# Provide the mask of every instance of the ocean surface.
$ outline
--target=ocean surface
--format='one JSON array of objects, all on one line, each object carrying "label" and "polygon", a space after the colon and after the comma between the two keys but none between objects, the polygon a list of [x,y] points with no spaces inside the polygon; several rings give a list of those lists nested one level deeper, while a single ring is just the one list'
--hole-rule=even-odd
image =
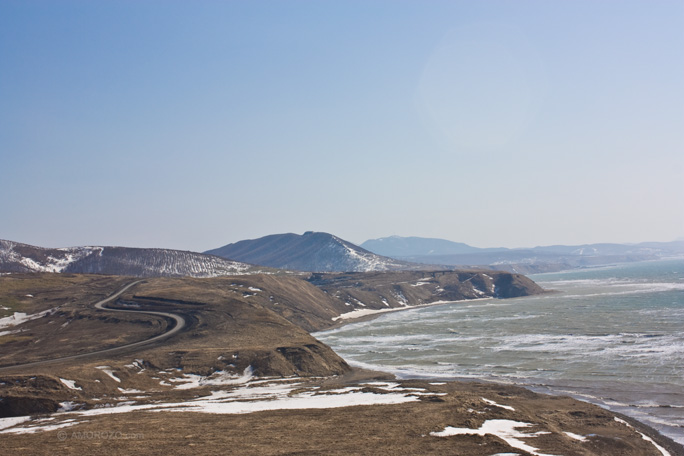
[{"label": "ocean surface", "polygon": [[630,416],[653,427],[678,442],[684,444],[684,259],[635,263],[529,276],[543,287],[558,292],[544,295],[504,300],[494,299],[458,302],[385,314],[371,321],[350,324],[335,330],[316,333],[317,338],[330,346],[352,365],[390,372],[401,378],[423,378],[478,379],[522,385],[538,392],[569,395]]}]

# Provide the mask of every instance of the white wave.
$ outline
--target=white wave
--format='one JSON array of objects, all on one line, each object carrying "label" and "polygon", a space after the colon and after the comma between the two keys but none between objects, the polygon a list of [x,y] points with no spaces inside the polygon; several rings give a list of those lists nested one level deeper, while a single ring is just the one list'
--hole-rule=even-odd
[{"label": "white wave", "polygon": [[633,282],[629,279],[613,277],[609,278],[595,279],[572,279],[562,280],[542,281],[538,281],[537,283],[544,286],[554,287],[575,286],[589,287],[602,286],[617,284],[627,284]]},{"label": "white wave", "polygon": [[674,283],[651,283],[647,284],[630,284],[628,289],[622,289],[610,291],[605,291],[594,293],[574,294],[564,295],[565,298],[585,298],[607,296],[612,296],[659,293],[674,291],[684,291],[684,284]]}]

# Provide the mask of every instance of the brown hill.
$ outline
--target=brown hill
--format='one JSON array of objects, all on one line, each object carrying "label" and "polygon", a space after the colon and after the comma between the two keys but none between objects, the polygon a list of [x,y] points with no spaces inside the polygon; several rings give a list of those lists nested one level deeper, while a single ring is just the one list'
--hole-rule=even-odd
[{"label": "brown hill", "polygon": [[[463,383],[378,381],[378,375],[352,371],[340,357],[301,328],[328,328],[338,316],[350,310],[346,300],[363,299],[366,308],[379,309],[432,302],[441,299],[470,299],[486,293],[502,297],[543,291],[526,278],[505,273],[457,272],[374,274],[315,274],[304,278],[264,275],[199,279],[156,278],[139,283],[105,305],[119,309],[158,312],[176,316],[179,320],[160,315],[94,309],[93,304],[133,281],[122,277],[40,274],[0,276],[0,311],[14,320],[0,337],[0,362],[4,365],[82,353],[82,357],[0,369],[0,417],[10,417],[3,422],[3,449],[14,454],[167,454],[224,454],[226,449],[244,454],[468,454],[478,456],[537,448],[544,454],[621,455],[659,455],[659,451],[647,435],[676,455],[681,447],[633,421],[616,420],[613,414],[592,405],[565,398],[548,397],[510,386]],[[493,431],[484,435],[440,436],[451,427],[477,430],[498,422],[532,427],[523,433],[526,441],[501,438]],[[172,327],[181,329],[175,335],[140,346],[120,345],[162,334]],[[325,408],[348,397],[377,400],[376,404]],[[240,413],[220,411],[228,407],[248,410]],[[294,404],[276,411],[279,403]],[[110,347],[108,352],[85,354]],[[251,405],[264,411],[249,412]]]}]

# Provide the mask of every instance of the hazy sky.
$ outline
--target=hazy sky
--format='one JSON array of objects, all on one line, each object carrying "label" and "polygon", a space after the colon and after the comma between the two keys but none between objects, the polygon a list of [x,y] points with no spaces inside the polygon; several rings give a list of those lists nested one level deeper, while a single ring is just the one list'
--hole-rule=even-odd
[{"label": "hazy sky", "polygon": [[111,245],[205,250],[240,240],[282,232],[327,231],[353,242],[392,235],[438,237],[482,247],[613,242],[666,241],[684,236],[684,2],[591,0],[487,1],[351,0],[271,1],[53,1],[0,0],[0,238],[44,246]]}]

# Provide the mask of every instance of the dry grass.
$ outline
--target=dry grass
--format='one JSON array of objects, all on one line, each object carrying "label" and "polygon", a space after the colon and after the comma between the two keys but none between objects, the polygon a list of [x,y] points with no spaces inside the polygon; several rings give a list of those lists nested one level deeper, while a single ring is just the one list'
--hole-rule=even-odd
[{"label": "dry grass", "polygon": [[[404,386],[423,388],[435,394],[418,402],[396,405],[361,406],[316,410],[285,410],[237,415],[178,412],[137,412],[76,418],[79,424],[62,429],[23,435],[2,434],[2,454],[102,454],[145,454],[171,456],[191,453],[213,455],[424,454],[485,455],[519,452],[492,435],[441,438],[429,435],[448,426],[477,428],[487,419],[507,419],[537,424],[535,431],[550,432],[527,441],[545,454],[645,456],[661,454],[635,430],[616,422],[611,412],[572,399],[538,395],[522,388],[476,383],[451,383],[436,386],[425,382],[404,382]],[[119,388],[141,390],[147,398],[135,399],[140,403],[185,401],[212,393],[212,387],[183,390],[173,389],[171,379],[186,373],[208,375],[220,369],[240,373],[250,365],[258,375],[326,377],[312,382],[321,388],[338,387],[364,380],[333,352],[290,321],[313,326],[335,314],[326,304],[333,298],[307,282],[293,277],[250,276],[237,278],[197,279],[151,279],[123,295],[120,301],[151,310],[179,313],[188,321],[185,330],[170,339],[127,352],[29,368],[0,371],[0,412],[26,414],[54,413],[61,402],[73,401],[87,408],[129,400]],[[17,301],[17,311],[30,312],[60,307],[54,315],[21,325],[26,332],[1,338],[0,362],[10,363],[76,353],[147,338],[166,329],[164,318],[93,310],[92,305],[132,280],[119,277],[38,274],[0,278],[0,296]],[[577,442],[564,432],[593,435],[587,442]],[[515,411],[487,405],[482,397],[513,407]],[[75,381],[80,390],[69,389],[59,378]],[[119,382],[97,367],[107,365]],[[668,441],[641,427],[665,446]],[[674,456],[682,453],[681,447],[668,446]],[[34,294],[30,300],[21,300],[21,294]]]}]

